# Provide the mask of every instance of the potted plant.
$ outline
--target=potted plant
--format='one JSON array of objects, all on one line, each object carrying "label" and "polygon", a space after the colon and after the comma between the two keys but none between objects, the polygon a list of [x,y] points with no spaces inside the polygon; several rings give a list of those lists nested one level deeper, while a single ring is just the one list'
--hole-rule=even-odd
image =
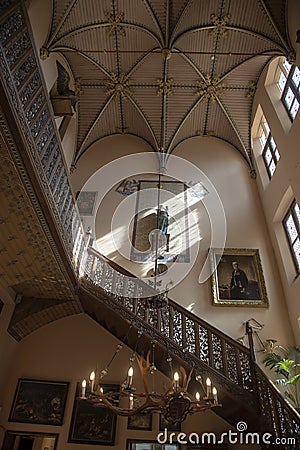
[{"label": "potted plant", "polygon": [[300,375],[299,371],[300,363],[299,364],[300,356],[300,348],[292,347],[272,346],[270,354],[269,352],[263,361],[265,366],[280,376],[280,377],[275,380],[276,385],[286,388],[284,394],[286,398],[299,413],[300,411],[300,402],[298,388],[298,384],[300,380]]}]

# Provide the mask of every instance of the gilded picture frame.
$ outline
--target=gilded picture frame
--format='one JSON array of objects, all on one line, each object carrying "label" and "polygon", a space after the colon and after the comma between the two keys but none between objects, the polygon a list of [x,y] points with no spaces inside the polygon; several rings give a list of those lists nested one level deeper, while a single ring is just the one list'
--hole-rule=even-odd
[{"label": "gilded picture frame", "polygon": [[229,306],[258,307],[267,308],[269,305],[262,267],[258,249],[241,249],[229,248],[224,250],[215,248],[211,250],[210,259],[212,274],[212,282],[213,305],[220,306]]}]

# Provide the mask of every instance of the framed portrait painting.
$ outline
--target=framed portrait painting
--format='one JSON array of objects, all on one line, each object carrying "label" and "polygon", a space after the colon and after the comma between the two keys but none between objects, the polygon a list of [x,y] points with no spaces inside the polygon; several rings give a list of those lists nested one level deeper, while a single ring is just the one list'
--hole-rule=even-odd
[{"label": "framed portrait painting", "polygon": [[62,425],[69,384],[68,382],[47,381],[26,379],[19,379],[18,382],[9,418],[9,421],[14,422],[53,425]]},{"label": "framed portrait painting", "polygon": [[258,249],[224,249],[223,251],[219,249],[211,249],[212,288],[213,292],[213,305],[230,306],[265,307],[269,307],[263,272]]},{"label": "framed portrait painting", "polygon": [[[113,446],[115,442],[115,436],[117,416],[113,411],[103,405],[104,406],[93,404],[79,397],[80,393],[80,383],[78,383],[75,398],[69,434],[68,442],[82,444],[88,444]],[[119,391],[119,385],[113,384],[106,384],[102,386],[104,393]]]}]

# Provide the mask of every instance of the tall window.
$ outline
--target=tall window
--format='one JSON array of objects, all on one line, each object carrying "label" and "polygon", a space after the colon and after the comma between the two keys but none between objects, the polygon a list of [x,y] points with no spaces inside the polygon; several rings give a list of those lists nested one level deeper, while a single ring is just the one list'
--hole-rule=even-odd
[{"label": "tall window", "polygon": [[286,59],[284,62],[280,63],[280,74],[278,82],[278,86],[282,94],[281,98],[283,103],[284,104],[291,119],[294,120],[299,109],[300,101],[300,71],[298,67],[289,63]]},{"label": "tall window", "polygon": [[278,150],[275,142],[271,134],[269,125],[263,117],[260,124],[260,142],[263,149],[262,155],[264,160],[265,166],[268,173],[270,179],[271,179],[275,171],[278,162],[280,158],[280,154]]},{"label": "tall window", "polygon": [[298,203],[294,200],[287,213],[285,217],[283,222],[286,233],[288,240],[289,246],[292,254],[298,276],[300,273],[300,209]]}]

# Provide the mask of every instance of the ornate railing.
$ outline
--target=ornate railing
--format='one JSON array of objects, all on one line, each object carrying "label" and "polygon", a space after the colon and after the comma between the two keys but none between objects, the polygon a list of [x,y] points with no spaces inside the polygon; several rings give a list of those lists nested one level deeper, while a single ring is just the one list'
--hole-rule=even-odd
[{"label": "ornate railing", "polygon": [[[0,82],[13,115],[27,151],[26,158],[22,161],[29,159],[39,181],[60,236],[66,252],[73,267],[77,274],[83,257],[85,245],[84,235],[77,209],[69,184],[67,172],[63,158],[63,154],[47,92],[37,56],[31,39],[27,16],[20,1],[5,0],[0,3]],[[11,151],[15,154],[20,170],[24,170],[21,163],[22,153],[11,142]],[[1,119],[2,125],[5,130],[5,120]]]},{"label": "ornate railing", "polygon": [[94,286],[100,288],[109,296],[107,301],[108,305],[116,310],[139,327],[147,330],[147,326],[151,332],[156,334],[156,338],[164,345],[168,345],[173,352],[194,365],[200,361],[208,371],[213,371],[223,384],[225,380],[248,392],[253,392],[254,388],[252,376],[250,354],[249,350],[176,303],[170,300],[162,308],[157,308],[149,302],[149,296],[155,295],[155,290],[151,289],[146,283],[125,271],[121,273],[114,268],[109,261],[94,250],[89,247],[85,275],[92,282]]},{"label": "ornate railing", "polygon": [[[170,352],[186,362],[197,371],[205,374],[212,374],[218,384],[232,393],[234,397],[245,402],[255,419],[258,431],[271,433],[273,438],[296,438],[295,445],[290,441],[286,446],[283,440],[276,448],[286,449],[299,448],[297,440],[300,434],[300,422],[298,414],[294,411],[264,374],[254,361],[250,335],[250,348],[243,346],[217,329],[169,299],[165,306],[161,308],[149,305],[148,300],[143,298],[149,295],[149,286],[125,270],[108,260],[90,247],[88,253],[85,278],[82,282],[82,287],[95,297],[101,299],[106,305],[157,342],[166,347]],[[259,410],[261,417],[261,423],[256,415]]]},{"label": "ornate railing", "polygon": [[[276,448],[291,449],[300,449],[300,418],[296,411],[291,407],[272,383],[267,378],[263,371],[255,364],[255,375],[257,386],[257,395],[260,409],[260,413],[265,427],[272,435],[280,440],[281,446],[276,446]],[[294,444],[289,438],[295,438]]]}]

